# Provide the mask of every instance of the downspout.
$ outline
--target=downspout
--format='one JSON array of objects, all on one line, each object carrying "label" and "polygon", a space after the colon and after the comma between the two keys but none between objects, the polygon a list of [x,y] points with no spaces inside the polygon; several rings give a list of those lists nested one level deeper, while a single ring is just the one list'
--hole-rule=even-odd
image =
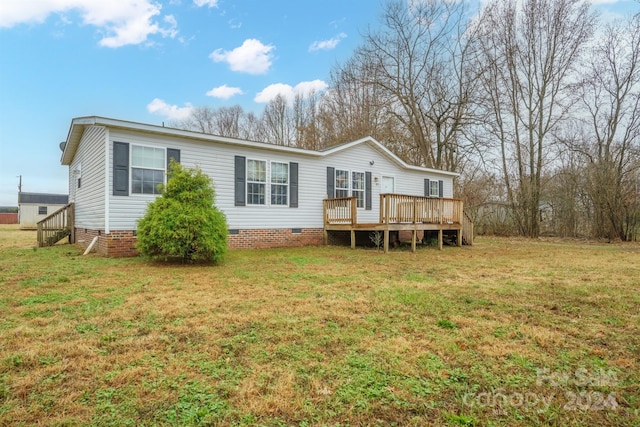
[{"label": "downspout", "polygon": [[105,180],[104,185],[104,199],[105,203],[104,220],[104,229],[105,235],[110,234],[110,195],[109,188],[110,178],[109,155],[109,129],[105,126],[105,132],[104,151],[105,159],[104,164],[105,168],[104,173]]}]

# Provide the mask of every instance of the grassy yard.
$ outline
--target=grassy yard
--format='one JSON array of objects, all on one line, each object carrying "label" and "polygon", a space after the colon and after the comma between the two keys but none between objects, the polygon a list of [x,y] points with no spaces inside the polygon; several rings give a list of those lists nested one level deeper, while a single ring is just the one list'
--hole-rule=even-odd
[{"label": "grassy yard", "polygon": [[244,251],[231,251],[223,265],[213,267],[151,264],[140,259],[104,259],[94,255],[84,256],[72,245],[33,249],[35,234],[0,225],[0,425],[179,425],[350,426],[373,425],[529,426],[640,425],[640,245],[479,238],[474,247],[393,251],[387,255],[373,250],[332,247]]}]

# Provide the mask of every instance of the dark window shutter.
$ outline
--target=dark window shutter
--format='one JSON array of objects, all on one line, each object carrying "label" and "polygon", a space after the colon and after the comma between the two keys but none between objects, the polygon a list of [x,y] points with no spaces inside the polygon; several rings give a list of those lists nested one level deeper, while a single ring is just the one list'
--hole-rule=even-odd
[{"label": "dark window shutter", "polygon": [[428,179],[424,179],[424,195],[425,197],[429,197],[430,195],[430,180]]},{"label": "dark window shutter", "polygon": [[172,158],[176,163],[180,163],[180,151],[179,149],[175,149],[167,148],[167,157],[166,161],[167,165],[166,167],[167,177],[167,181],[169,177],[170,178],[169,168]]},{"label": "dark window shutter", "polygon": [[172,158],[176,163],[180,163],[180,151],[179,149],[175,149],[167,148],[167,171],[171,160]]},{"label": "dark window shutter", "polygon": [[442,198],[443,196],[443,181],[441,180],[439,180],[439,197]]},{"label": "dark window shutter", "polygon": [[289,208],[298,208],[298,163],[290,162],[289,165],[289,193],[290,191],[289,198]]},{"label": "dark window shutter", "polygon": [[330,198],[335,198],[335,168],[331,167],[327,167],[327,197]]},{"label": "dark window shutter", "polygon": [[129,182],[129,143],[115,142],[113,144],[113,196],[128,196]]},{"label": "dark window shutter", "polygon": [[368,210],[372,210],[372,190],[371,186],[372,178],[372,173],[370,172],[365,172],[365,209]]},{"label": "dark window shutter", "polygon": [[246,165],[245,157],[241,156],[235,156],[235,206],[246,206],[246,193],[245,189]]}]

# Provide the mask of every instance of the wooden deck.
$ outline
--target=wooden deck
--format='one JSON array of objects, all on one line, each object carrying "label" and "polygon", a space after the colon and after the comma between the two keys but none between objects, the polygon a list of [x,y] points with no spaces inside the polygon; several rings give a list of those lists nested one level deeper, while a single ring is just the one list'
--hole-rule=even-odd
[{"label": "wooden deck", "polygon": [[417,231],[438,231],[438,248],[443,249],[443,231],[456,230],[457,245],[472,244],[473,240],[473,225],[463,210],[463,201],[455,199],[438,198],[392,194],[380,194],[380,210],[379,223],[359,223],[357,217],[356,198],[352,197],[328,199],[324,199],[324,223],[325,243],[328,241],[328,231],[349,231],[351,236],[351,247],[355,248],[355,232],[360,231],[383,232],[383,241],[384,251],[389,252],[389,231],[412,231],[412,251],[416,251]]}]

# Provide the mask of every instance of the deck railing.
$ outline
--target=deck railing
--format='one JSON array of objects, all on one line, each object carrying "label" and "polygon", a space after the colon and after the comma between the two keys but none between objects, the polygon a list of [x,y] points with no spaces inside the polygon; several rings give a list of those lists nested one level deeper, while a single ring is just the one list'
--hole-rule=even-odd
[{"label": "deck railing", "polygon": [[47,246],[51,246],[67,236],[73,236],[74,230],[74,203],[69,203],[64,207],[49,215],[37,223],[37,239],[39,247]]},{"label": "deck railing", "polygon": [[324,218],[325,224],[357,224],[357,204],[356,197],[348,197],[342,198],[325,199],[323,204],[324,206]]},{"label": "deck railing", "polygon": [[463,209],[463,201],[454,199],[438,198],[392,194],[380,194],[380,223],[423,223],[446,224],[460,224],[462,221]]},{"label": "deck railing", "polygon": [[[421,223],[442,224],[463,224],[463,201],[455,199],[439,198],[393,194],[380,194],[379,224]],[[357,224],[357,202],[355,197],[324,199],[324,220],[327,225]]]}]

